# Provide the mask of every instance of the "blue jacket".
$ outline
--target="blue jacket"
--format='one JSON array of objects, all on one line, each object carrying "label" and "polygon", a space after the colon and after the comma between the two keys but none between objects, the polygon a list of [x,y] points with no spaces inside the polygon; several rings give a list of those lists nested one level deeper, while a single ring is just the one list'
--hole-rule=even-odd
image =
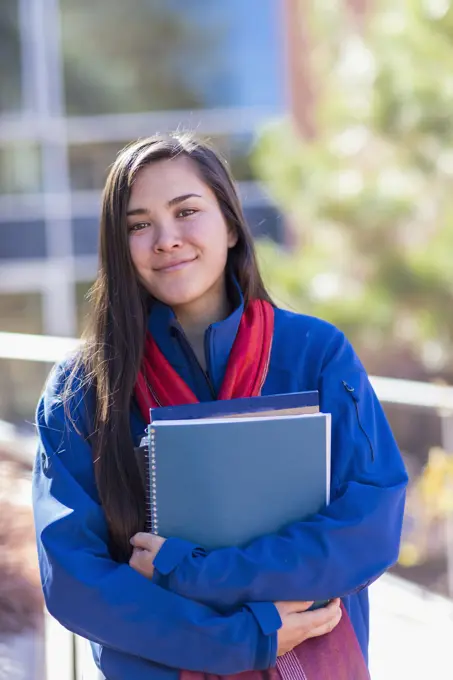
[{"label": "blue jacket", "polygon": [[[108,680],[176,680],[179,668],[222,674],[266,669],[275,664],[279,615],[272,602],[286,600],[320,600],[341,596],[349,613],[365,657],[367,657],[369,622],[367,586],[397,560],[407,479],[403,462],[382,410],[360,362],[346,338],[338,329],[318,319],[276,309],[273,348],[263,395],[319,389],[322,410],[332,414],[332,502],[326,510],[304,522],[294,524],[280,534],[263,537],[244,549],[230,548],[207,553],[171,536],[158,554],[154,579],[149,581],[127,565],[114,562],[109,555],[107,527],[95,484],[87,416],[92,408],[92,396],[80,387],[68,404],[76,426],[68,420],[60,394],[69,368],[65,362],[53,371],[37,410],[39,448],[34,471],[33,498],[41,576],[46,603],[51,614],[70,630],[91,640],[96,662]],[[201,400],[211,400],[220,387],[242,312],[241,302],[229,318],[210,327],[206,333],[207,375],[201,370],[169,308],[159,303],[153,306],[148,324],[161,350]],[[131,405],[131,427],[137,446],[146,426],[136,407]]]}]

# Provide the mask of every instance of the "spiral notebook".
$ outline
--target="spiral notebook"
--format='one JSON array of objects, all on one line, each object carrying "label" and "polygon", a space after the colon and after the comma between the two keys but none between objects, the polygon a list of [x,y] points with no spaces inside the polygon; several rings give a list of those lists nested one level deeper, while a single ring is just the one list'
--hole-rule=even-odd
[{"label": "spiral notebook", "polygon": [[[185,419],[161,419],[163,409],[152,410],[145,470],[148,528],[152,533],[186,539],[209,550],[229,546],[242,546],[263,535],[280,531],[287,525],[302,520],[315,513],[329,503],[330,491],[330,414],[319,413],[316,403],[300,403],[301,413],[295,413],[296,405],[284,409],[285,398],[293,395],[282,395],[277,408],[275,402],[248,405],[249,412],[235,414],[230,402],[219,418],[219,402],[196,405]],[[192,417],[197,411],[202,417]],[[258,397],[253,400],[267,399]]]}]

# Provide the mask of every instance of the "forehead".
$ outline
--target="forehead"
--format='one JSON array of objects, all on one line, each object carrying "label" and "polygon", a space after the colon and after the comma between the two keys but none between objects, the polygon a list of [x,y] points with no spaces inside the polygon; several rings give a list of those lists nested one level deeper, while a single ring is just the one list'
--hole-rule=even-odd
[{"label": "forehead", "polygon": [[153,162],[143,168],[138,172],[131,189],[128,208],[133,209],[139,207],[148,207],[150,203],[165,203],[178,196],[191,193],[195,193],[207,197],[212,195],[211,190],[200,177],[196,164],[187,157],[181,156],[174,159],[164,160]]}]

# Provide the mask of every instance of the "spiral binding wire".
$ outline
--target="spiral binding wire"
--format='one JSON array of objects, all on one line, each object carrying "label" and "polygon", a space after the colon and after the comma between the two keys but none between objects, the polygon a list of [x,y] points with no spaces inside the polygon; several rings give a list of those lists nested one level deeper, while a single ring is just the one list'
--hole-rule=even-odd
[{"label": "spiral binding wire", "polygon": [[157,497],[156,474],[156,460],[155,429],[151,425],[150,432],[150,473],[149,477],[150,481],[150,493],[149,497],[151,506],[150,511],[151,529],[151,533],[158,535]]},{"label": "spiral binding wire", "polygon": [[156,445],[155,438],[156,432],[154,427],[150,426],[149,429],[148,444],[145,455],[146,477],[146,531],[153,534],[158,535],[157,498],[156,469]]}]

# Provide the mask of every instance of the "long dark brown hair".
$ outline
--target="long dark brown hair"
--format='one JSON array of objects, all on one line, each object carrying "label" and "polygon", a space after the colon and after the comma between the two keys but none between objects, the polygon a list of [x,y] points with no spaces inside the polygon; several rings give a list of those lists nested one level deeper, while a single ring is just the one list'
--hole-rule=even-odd
[{"label": "long dark brown hair", "polygon": [[144,490],[135,457],[129,419],[132,395],[142,359],[150,297],[138,279],[130,255],[126,217],[126,212],[131,189],[138,172],[147,164],[184,155],[194,162],[201,178],[214,193],[227,224],[238,236],[237,244],[230,250],[227,265],[242,289],[245,304],[252,299],[270,300],[259,272],[251,233],[246,223],[235,187],[225,161],[206,143],[198,141],[191,135],[185,133],[166,136],[156,136],[132,143],[120,152],[110,171],[104,190],[100,228],[100,258],[98,275],[90,294],[91,308],[82,349],[74,369],[75,375],[80,367],[95,394],[95,408],[91,439],[98,492],[108,522],[112,556],[121,561],[128,560],[131,552],[130,538],[145,527],[145,509]]}]

